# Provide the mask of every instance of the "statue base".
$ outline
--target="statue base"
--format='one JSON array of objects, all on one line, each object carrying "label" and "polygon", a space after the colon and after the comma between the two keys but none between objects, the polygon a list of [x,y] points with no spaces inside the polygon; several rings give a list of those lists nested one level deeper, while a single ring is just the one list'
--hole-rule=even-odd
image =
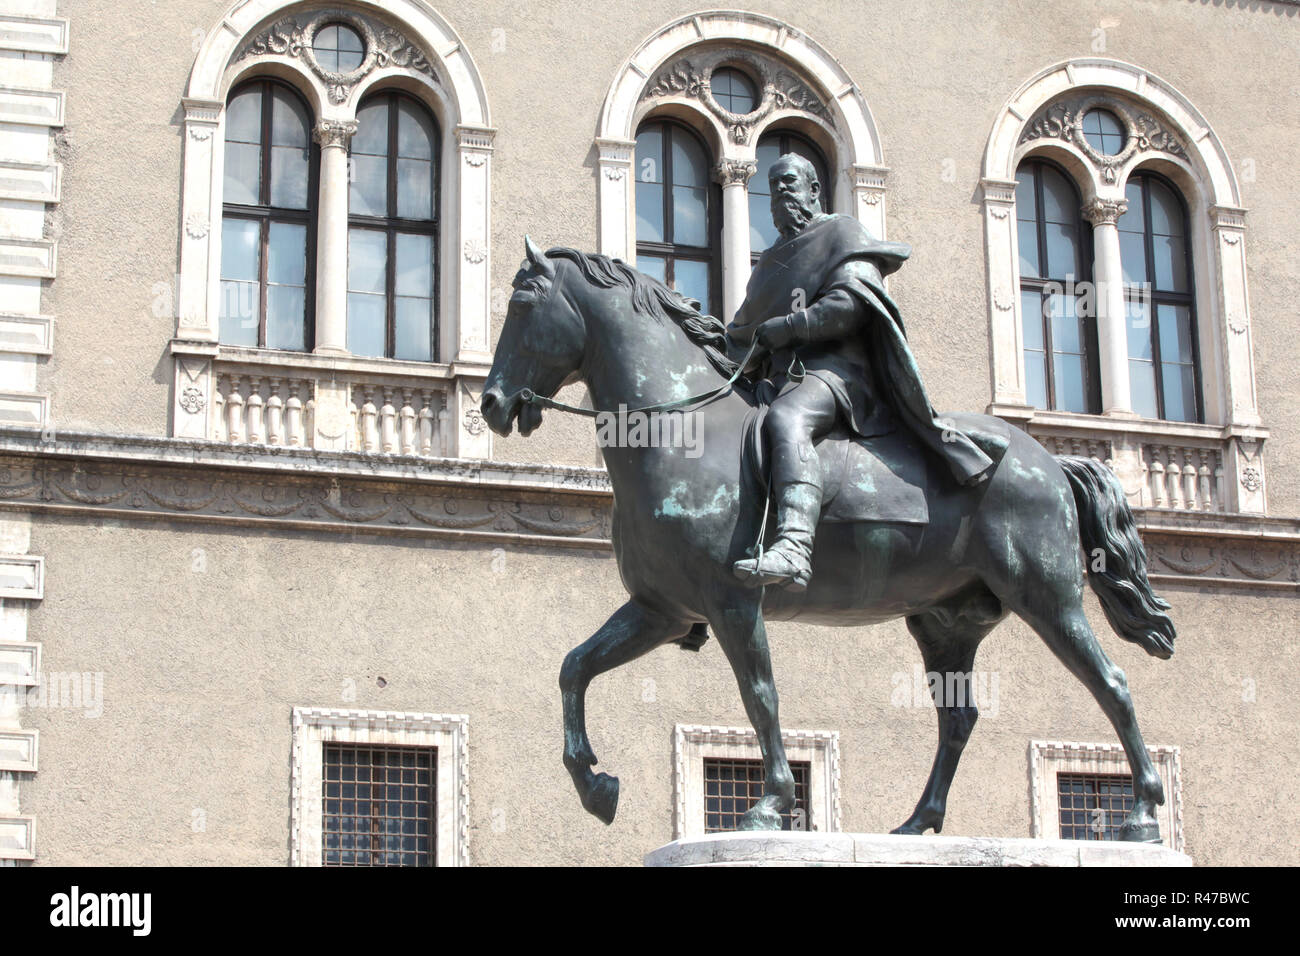
[{"label": "statue base", "polygon": [[932,866],[1169,867],[1192,866],[1192,858],[1159,844],[987,837],[758,831],[754,832],[729,832],[676,840],[645,855],[645,866],[664,867],[719,866]]}]

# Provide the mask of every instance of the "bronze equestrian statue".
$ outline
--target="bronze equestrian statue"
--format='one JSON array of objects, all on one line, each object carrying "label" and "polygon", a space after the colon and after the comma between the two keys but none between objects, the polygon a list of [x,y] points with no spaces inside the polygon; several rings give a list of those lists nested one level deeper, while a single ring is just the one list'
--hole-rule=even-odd
[{"label": "bronze equestrian statue", "polygon": [[[730,331],[673,290],[616,260],[558,247],[544,254],[529,241],[482,398],[482,413],[494,432],[530,434],[541,422],[543,407],[571,408],[551,399],[564,383],[582,380],[597,411],[628,409],[627,415],[693,414],[699,421],[696,455],[670,443],[608,445],[602,450],[614,492],[612,542],[629,600],[589,639],[567,655],[560,676],[564,716],[564,761],[586,810],[610,824],[618,802],[618,778],[591,770],[597,761],[585,728],[585,691],[593,678],[670,642],[688,646],[710,627],[731,664],[765,761],[764,795],[741,819],[746,829],[779,829],[794,800],[794,780],[783,748],[765,619],[852,627],[903,617],[920,648],[938,710],[938,748],[929,778],[913,813],[894,832],[941,831],[952,776],[977,717],[970,685],[978,643],[1010,612],[1023,618],[1091,692],[1115,728],[1134,774],[1134,805],[1121,830],[1123,840],[1156,841],[1163,788],[1140,735],[1125,677],[1098,645],[1083,609],[1084,551],[1089,554],[1090,583],[1113,630],[1159,659],[1173,655],[1175,627],[1147,580],[1145,552],[1120,483],[1104,465],[1090,459],[1053,456],[1026,433],[988,415],[935,415],[920,382],[896,308],[880,282],[905,256],[905,247],[877,242],[851,219],[813,215],[761,259],[736,325]],[[773,204],[779,216],[816,193],[808,168],[787,158],[773,168]],[[777,498],[777,530],[768,530],[764,452]],[[772,376],[753,386],[741,378],[742,366]],[[772,406],[766,426],[757,421],[766,402]],[[747,340],[750,349],[739,363],[734,352]]]}]

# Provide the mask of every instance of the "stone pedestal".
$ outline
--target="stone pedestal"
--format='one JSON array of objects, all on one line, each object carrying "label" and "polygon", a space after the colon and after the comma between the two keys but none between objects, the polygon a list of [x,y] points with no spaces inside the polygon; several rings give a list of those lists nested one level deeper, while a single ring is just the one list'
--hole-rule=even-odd
[{"label": "stone pedestal", "polygon": [[1012,838],[799,832],[734,832],[677,840],[646,854],[645,866],[1048,866],[1059,867],[1108,866],[1175,867],[1192,865],[1191,857],[1157,844]]}]

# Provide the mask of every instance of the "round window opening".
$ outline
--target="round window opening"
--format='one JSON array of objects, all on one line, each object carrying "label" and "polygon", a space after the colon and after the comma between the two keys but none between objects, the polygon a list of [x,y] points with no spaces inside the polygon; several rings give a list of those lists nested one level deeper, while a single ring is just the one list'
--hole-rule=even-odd
[{"label": "round window opening", "polygon": [[345,74],[352,72],[362,65],[364,57],[364,44],[359,34],[349,26],[337,22],[325,26],[318,30],[313,42],[313,50],[320,67],[327,72]]},{"label": "round window opening", "polygon": [[711,77],[710,88],[715,101],[725,110],[736,115],[747,115],[755,110],[757,97],[755,86],[747,76],[738,70],[730,68],[714,71]]},{"label": "round window opening", "polygon": [[1083,121],[1083,133],[1086,140],[1095,150],[1104,155],[1116,155],[1123,149],[1126,141],[1125,129],[1119,119],[1112,113],[1106,110],[1094,109],[1085,114]]}]

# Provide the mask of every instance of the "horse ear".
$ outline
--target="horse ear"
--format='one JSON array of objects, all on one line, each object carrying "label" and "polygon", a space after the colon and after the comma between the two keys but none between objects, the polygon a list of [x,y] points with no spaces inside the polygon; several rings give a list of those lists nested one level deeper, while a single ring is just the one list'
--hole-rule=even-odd
[{"label": "horse ear", "polygon": [[553,277],[555,272],[555,265],[532,241],[530,237],[525,235],[525,245],[527,258],[539,272],[549,277]]}]

